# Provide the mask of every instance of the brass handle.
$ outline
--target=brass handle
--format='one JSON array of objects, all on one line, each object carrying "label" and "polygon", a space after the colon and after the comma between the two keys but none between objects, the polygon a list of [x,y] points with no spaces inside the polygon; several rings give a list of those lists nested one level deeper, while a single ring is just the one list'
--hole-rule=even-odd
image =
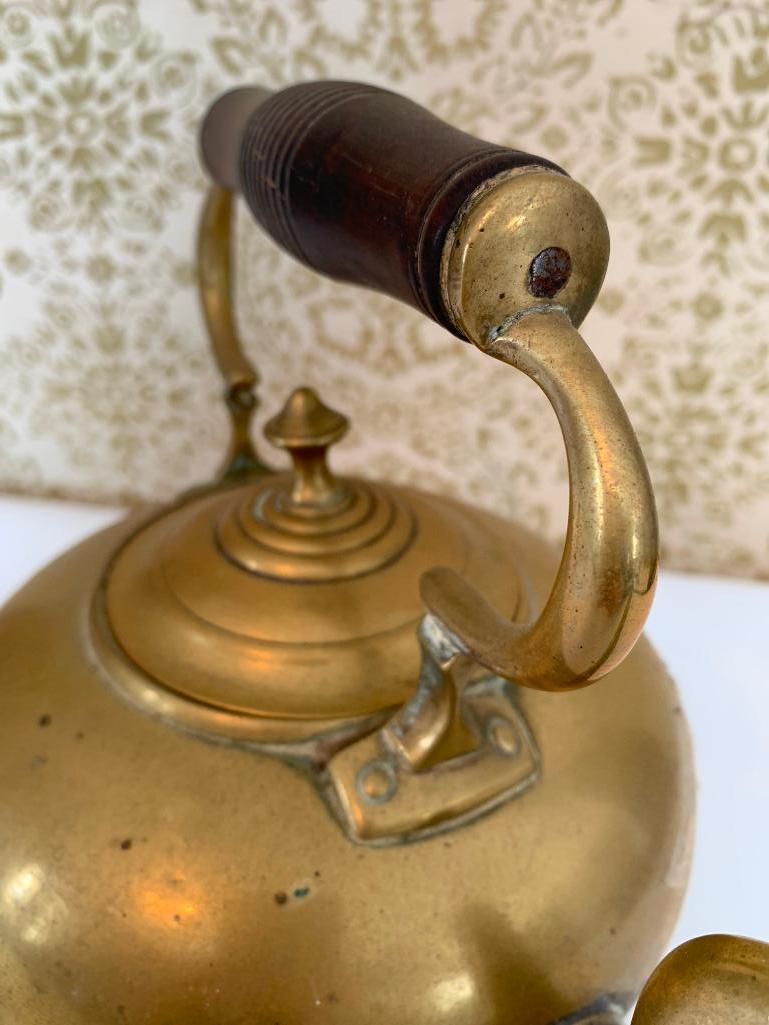
[{"label": "brass handle", "polygon": [[[511,623],[498,614],[474,589],[448,569],[432,569],[422,579],[422,598],[462,650],[499,675],[536,689],[558,691],[580,688],[608,672],[626,656],[639,636],[652,602],[658,567],[658,528],[652,488],[640,447],[620,400],[595,357],[576,330],[598,292],[608,259],[608,234],[601,210],[588,192],[572,180],[545,170],[528,168],[506,174],[485,185],[468,200],[448,235],[443,262],[444,299],[458,329],[483,352],[526,373],[546,393],[560,424],[568,457],[570,492],[569,522],[564,551],[551,594],[540,615],[530,624]],[[560,276],[552,301],[543,302],[531,284],[534,273],[546,269],[552,253],[551,270]]]},{"label": "brass handle", "polygon": [[[641,451],[625,411],[601,367],[570,321],[565,308],[549,307],[525,311],[504,328],[469,334],[483,351],[530,376],[548,396],[561,426],[569,462],[570,510],[566,543],[554,585],[542,612],[529,624],[511,623],[493,609],[479,593],[451,569],[433,568],[421,577],[421,593],[430,613],[421,626],[422,668],[415,694],[382,728],[336,755],[327,767],[346,829],[360,842],[385,842],[424,835],[467,821],[531,786],[539,776],[539,752],[512,696],[499,688],[499,679],[476,680],[478,663],[504,679],[540,690],[565,691],[584,686],[614,668],[635,644],[651,605],[657,573],[657,525],[653,495]],[[473,752],[472,769],[465,765],[462,773],[437,773],[423,785],[422,778],[435,766],[445,768],[467,752]]]},{"label": "brass handle", "polygon": [[485,599],[451,569],[435,569],[422,576],[422,595],[425,603],[476,660],[497,674],[524,685],[545,690],[568,690],[591,682],[618,664],[632,648],[647,616],[653,596],[657,566],[657,526],[653,494],[641,451],[624,409],[596,358],[562,311],[529,312],[500,335],[475,343],[491,356],[528,374],[547,395],[559,420],[567,452],[570,487],[569,525],[563,555],[551,595],[537,620],[527,624],[510,623],[489,606]]},{"label": "brass handle", "polygon": [[231,433],[230,446],[220,474],[222,480],[238,480],[269,471],[256,452],[250,433],[251,422],[258,403],[255,390],[259,380],[258,373],[244,352],[238,334],[233,314],[232,231],[234,216],[234,195],[226,189],[215,185],[209,188],[199,223],[197,252],[198,286],[201,306],[213,353],[224,384],[224,397],[230,419]]},{"label": "brass handle", "polygon": [[[626,413],[601,367],[576,330],[597,295],[608,260],[608,233],[601,210],[588,192],[564,174],[522,154],[506,155],[500,171],[480,180],[440,231],[439,270],[441,321],[489,355],[528,374],[547,395],[558,418],[567,450],[570,486],[570,518],[564,553],[550,597],[538,618],[530,624],[510,623],[492,609],[483,597],[451,571],[437,567],[422,578],[421,590],[424,602],[458,649],[498,675],[537,689],[560,691],[581,687],[602,676],[621,661],[635,643],[652,603],[658,564],[658,532],[654,500],[644,460]],[[221,272],[206,273],[204,236],[200,251],[202,293],[219,362],[228,381],[242,379],[244,371],[229,309],[229,268],[224,262],[229,219],[223,214],[224,190],[212,190],[210,203],[221,210],[206,221]],[[322,211],[327,231],[333,230],[337,215],[321,196],[305,210],[309,221]],[[298,137],[313,159],[326,159],[321,143],[304,123]],[[341,172],[337,177],[326,161],[329,195],[336,195],[347,180]],[[249,125],[262,125],[269,103],[260,95]],[[366,263],[365,248],[351,242],[344,259]],[[421,178],[400,182],[404,196],[416,195]],[[352,143],[343,132],[336,144],[340,161]],[[381,231],[390,238],[392,226],[385,217]],[[231,134],[244,130],[241,116]],[[216,106],[206,123],[216,123]],[[394,291],[371,279],[381,290]]]}]

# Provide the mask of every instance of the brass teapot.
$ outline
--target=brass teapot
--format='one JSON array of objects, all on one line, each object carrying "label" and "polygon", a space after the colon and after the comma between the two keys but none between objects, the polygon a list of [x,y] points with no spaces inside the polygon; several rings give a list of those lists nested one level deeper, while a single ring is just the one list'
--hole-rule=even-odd
[{"label": "brass teapot", "polygon": [[[45,569],[13,598],[0,617],[3,684],[0,696],[0,1025],[307,1025],[577,1025],[618,1025],[662,954],[685,891],[692,842],[693,776],[689,739],[673,684],[641,632],[657,576],[657,521],[648,473],[631,425],[604,372],[576,330],[599,292],[609,253],[607,224],[590,194],[547,160],[472,139],[401,97],[366,85],[308,83],[273,93],[239,89],[215,102],[202,127],[202,155],[213,180],[200,227],[200,291],[232,422],[232,445],[219,480],[93,536]],[[375,481],[337,478],[327,451],[344,436],[348,421],[307,388],[297,389],[265,427],[268,440],[291,455],[292,473],[274,472],[258,457],[249,433],[256,377],[239,344],[231,306],[230,249],[235,192],[274,239],[316,270],[404,299],[495,360],[529,375],[547,395],[562,429],[569,465],[570,517],[562,558],[524,528],[450,499]],[[641,1025],[702,1022],[702,978],[715,979],[713,993],[747,992],[729,1004],[732,1022],[764,1022],[769,975],[765,947],[712,937],[686,948],[654,973],[636,1015]]]}]

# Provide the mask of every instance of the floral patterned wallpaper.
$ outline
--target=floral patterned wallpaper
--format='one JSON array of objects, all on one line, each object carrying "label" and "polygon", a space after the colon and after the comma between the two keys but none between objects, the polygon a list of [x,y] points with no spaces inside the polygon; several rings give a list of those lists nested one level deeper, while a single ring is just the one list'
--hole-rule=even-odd
[{"label": "floral patterned wallpaper", "polygon": [[[161,498],[213,474],[225,447],[227,428],[196,299],[192,256],[203,178],[196,161],[196,124],[217,92],[244,81],[277,86],[316,76],[366,80],[401,90],[470,132],[549,155],[590,188],[605,208],[614,251],[604,291],[583,329],[625,400],[647,454],[658,499],[668,566],[769,577],[769,3],[663,0],[25,0],[0,2],[0,489],[104,499]],[[239,223],[238,314],[244,339],[263,376],[261,419],[273,413],[293,386],[307,382],[354,419],[354,430],[336,455],[337,467],[395,477],[481,503],[559,537],[566,517],[565,464],[554,416],[531,383],[485,358],[396,302],[323,280],[294,264],[242,217]]]}]

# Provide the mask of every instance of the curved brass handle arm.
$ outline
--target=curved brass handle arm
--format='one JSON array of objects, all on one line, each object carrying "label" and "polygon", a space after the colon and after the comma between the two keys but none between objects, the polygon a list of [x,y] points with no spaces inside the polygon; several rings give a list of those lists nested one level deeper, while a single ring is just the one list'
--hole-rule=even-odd
[{"label": "curved brass handle arm", "polygon": [[256,370],[243,351],[237,332],[233,315],[231,255],[234,214],[234,195],[225,188],[215,185],[209,188],[199,223],[197,252],[198,284],[201,305],[214,356],[225,386],[224,393],[231,424],[231,442],[221,475],[225,479],[233,479],[268,472],[269,468],[261,461],[251,440],[250,426],[257,404],[255,388],[259,380]]},{"label": "curved brass handle arm", "polygon": [[433,569],[422,578],[422,595],[429,608],[476,659],[496,673],[525,685],[546,690],[572,689],[598,678],[622,660],[636,640],[650,608],[656,579],[658,536],[654,499],[642,454],[626,413],[598,361],[562,311],[528,312],[483,347],[489,355],[523,371],[541,387],[556,412],[566,445],[570,485],[569,525],[563,556],[553,589],[541,615],[531,624],[510,623],[493,610],[475,590],[449,569]]},{"label": "curved brass handle arm", "polygon": [[546,394],[559,420],[568,456],[570,495],[569,525],[563,555],[553,589],[539,618],[528,624],[509,623],[456,574],[439,568],[422,577],[423,601],[465,651],[499,675],[534,688],[555,691],[574,689],[599,678],[622,660],[637,639],[652,603],[658,563],[658,528],[653,494],[642,453],[620,400],[595,357],[573,326],[583,319],[598,292],[608,259],[608,230],[599,206],[586,190],[568,178],[538,169],[523,168],[486,183],[468,200],[447,237],[442,270],[445,303],[461,333],[485,353],[527,374]]}]

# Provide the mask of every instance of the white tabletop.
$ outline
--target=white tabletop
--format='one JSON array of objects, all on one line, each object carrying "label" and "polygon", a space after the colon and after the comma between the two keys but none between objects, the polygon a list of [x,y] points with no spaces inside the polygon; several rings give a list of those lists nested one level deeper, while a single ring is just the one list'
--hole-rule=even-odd
[{"label": "white tabletop", "polygon": [[[769,584],[672,573],[663,573],[648,632],[678,682],[694,738],[699,780],[697,843],[690,889],[671,946],[695,935],[713,932],[731,932],[769,941],[769,673],[764,642],[769,634]],[[10,595],[26,578],[72,544],[121,516],[120,509],[55,502],[0,497],[0,602]]]}]

